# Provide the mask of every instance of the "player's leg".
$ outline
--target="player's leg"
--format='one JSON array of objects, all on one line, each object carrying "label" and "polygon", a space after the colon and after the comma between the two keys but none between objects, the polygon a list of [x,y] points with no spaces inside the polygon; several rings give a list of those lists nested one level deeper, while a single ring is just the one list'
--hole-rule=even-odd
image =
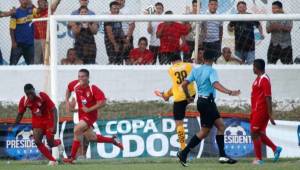
[{"label": "player's leg", "polygon": [[42,142],[44,131],[42,128],[33,128],[33,135],[35,143],[37,146],[37,147],[42,154],[49,160],[52,161],[56,161],[55,158],[54,158],[49,150]]},{"label": "player's leg", "polygon": [[99,134],[97,134],[92,130],[94,129],[90,128],[84,132],[84,135],[89,141],[93,142],[102,143],[111,143],[115,145],[121,149],[122,151],[123,149],[123,144],[119,141],[115,135],[111,137],[106,137]]},{"label": "player's leg", "polygon": [[187,108],[188,102],[186,100],[185,101],[175,102],[174,102],[173,106],[173,110],[174,118],[176,125],[176,130],[178,137],[178,142],[179,140],[181,150],[182,150],[186,147],[185,138],[185,130],[183,124],[183,120],[185,116],[186,106]]},{"label": "player's leg", "polygon": [[261,132],[261,126],[259,122],[259,119],[257,119],[254,117],[253,116],[250,122],[251,136],[253,141],[255,156],[255,161],[254,159],[253,164],[263,164],[262,157],[262,149]]},{"label": "player's leg", "polygon": [[52,133],[54,132],[50,129],[45,130],[46,132],[46,137],[48,146],[52,148],[52,147],[56,147],[60,145],[61,145],[61,140],[59,139],[54,139],[54,135],[56,135]]}]

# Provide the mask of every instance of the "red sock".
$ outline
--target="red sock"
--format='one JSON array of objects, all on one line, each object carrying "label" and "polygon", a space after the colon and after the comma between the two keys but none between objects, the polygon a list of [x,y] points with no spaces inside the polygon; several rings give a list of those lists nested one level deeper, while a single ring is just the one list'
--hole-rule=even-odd
[{"label": "red sock", "polygon": [[61,140],[60,139],[56,139],[55,141],[54,139],[54,146],[52,147],[57,147],[57,146],[61,145]]},{"label": "red sock", "polygon": [[74,140],[72,145],[71,154],[71,158],[75,159],[76,158],[76,154],[80,146],[80,141]]},{"label": "red sock", "polygon": [[113,138],[105,137],[101,135],[97,135],[97,142],[100,143],[113,143],[114,142]]},{"label": "red sock", "polygon": [[262,154],[261,147],[262,143],[260,138],[253,140],[254,145],[254,149],[256,157],[258,160],[262,160]]},{"label": "red sock", "polygon": [[48,160],[52,161],[56,161],[54,157],[52,155],[48,149],[44,144],[41,144],[37,146],[39,150]]},{"label": "red sock", "polygon": [[266,145],[270,147],[273,151],[274,153],[277,147],[265,134],[263,135],[261,135],[261,141]]}]

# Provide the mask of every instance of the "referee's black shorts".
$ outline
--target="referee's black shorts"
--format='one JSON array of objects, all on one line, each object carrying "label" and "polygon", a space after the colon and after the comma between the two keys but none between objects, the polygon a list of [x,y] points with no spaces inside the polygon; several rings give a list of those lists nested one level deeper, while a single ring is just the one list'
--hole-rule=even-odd
[{"label": "referee's black shorts", "polygon": [[201,127],[212,128],[216,119],[220,118],[220,113],[219,113],[216,105],[213,99],[208,99],[199,97],[197,103],[197,108],[200,113],[201,125]]}]

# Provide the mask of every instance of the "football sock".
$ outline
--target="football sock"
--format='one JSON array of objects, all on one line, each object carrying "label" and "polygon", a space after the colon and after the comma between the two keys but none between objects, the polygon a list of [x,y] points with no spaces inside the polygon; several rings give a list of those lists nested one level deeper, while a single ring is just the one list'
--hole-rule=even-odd
[{"label": "football sock", "polygon": [[183,126],[184,125],[180,125],[176,127],[178,128],[177,129],[178,141],[179,141],[181,150],[182,150],[186,147],[185,140],[185,130]]},{"label": "football sock", "polygon": [[71,154],[71,158],[75,159],[76,158],[76,154],[80,146],[80,141],[74,140],[72,145]]},{"label": "football sock", "polygon": [[273,151],[274,153],[277,147],[265,134],[263,135],[261,135],[261,141],[266,145],[270,147]]},{"label": "football sock", "polygon": [[221,157],[225,157],[226,155],[224,148],[224,135],[216,135],[216,140],[219,150],[219,156]]},{"label": "football sock", "polygon": [[50,152],[46,146],[42,143],[38,145],[37,146],[39,150],[48,160],[53,161],[57,161],[55,159]]},{"label": "football sock", "polygon": [[105,137],[101,135],[97,135],[97,142],[100,143],[113,143],[114,142],[113,138],[109,137]]},{"label": "football sock", "polygon": [[258,160],[262,160],[262,154],[261,147],[262,143],[260,138],[256,138],[258,139],[253,140],[254,145],[254,149],[256,157]]}]

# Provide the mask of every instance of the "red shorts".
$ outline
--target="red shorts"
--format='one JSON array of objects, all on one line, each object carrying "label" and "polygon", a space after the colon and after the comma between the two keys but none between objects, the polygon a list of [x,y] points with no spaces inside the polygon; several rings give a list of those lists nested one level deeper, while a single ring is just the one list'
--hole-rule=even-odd
[{"label": "red shorts", "polygon": [[54,124],[53,120],[40,120],[36,121],[32,121],[32,129],[42,129],[43,131],[43,135],[45,135],[47,139],[52,139],[54,138],[53,129],[53,122]]},{"label": "red shorts", "polygon": [[93,127],[94,122],[95,123],[97,119],[96,119],[92,117],[90,117],[86,115],[79,115],[79,121],[81,121],[81,120],[85,122],[86,122],[89,127]]},{"label": "red shorts", "polygon": [[258,114],[259,115],[251,115],[250,122],[251,133],[252,132],[258,132],[262,131],[265,132],[267,126],[269,121],[269,116],[262,116]]}]

